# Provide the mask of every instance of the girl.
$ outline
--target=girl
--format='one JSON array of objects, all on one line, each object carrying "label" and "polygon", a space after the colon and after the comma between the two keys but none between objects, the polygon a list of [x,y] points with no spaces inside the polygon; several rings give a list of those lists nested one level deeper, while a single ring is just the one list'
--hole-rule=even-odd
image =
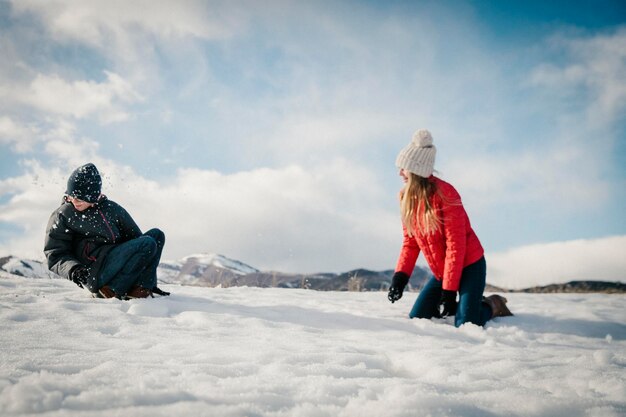
[{"label": "girl", "polygon": [[95,296],[106,298],[148,298],[154,293],[161,295],[170,295],[156,287],[156,272],[165,240],[163,232],[158,229],[152,229],[143,235],[135,222],[125,209],[101,194],[102,179],[95,165],[90,163],[77,168],[69,177],[63,203],[52,214],[48,224],[44,250],[51,271],[74,282],[80,287],[86,286]]},{"label": "girl", "polygon": [[[400,195],[404,240],[387,298],[393,303],[400,299],[412,273],[419,253],[423,252],[433,276],[422,289],[410,313],[410,318],[426,318],[454,316],[457,328],[468,321],[482,327],[490,318],[513,315],[506,306],[507,299],[498,295],[483,297],[486,279],[486,266],[483,249],[478,238],[471,227],[469,219],[462,205],[460,196],[452,185],[432,175],[436,151],[430,132],[424,129],[416,131],[410,144],[399,152],[396,164],[406,185]],[[458,292],[459,296],[458,306],[456,299]]]}]

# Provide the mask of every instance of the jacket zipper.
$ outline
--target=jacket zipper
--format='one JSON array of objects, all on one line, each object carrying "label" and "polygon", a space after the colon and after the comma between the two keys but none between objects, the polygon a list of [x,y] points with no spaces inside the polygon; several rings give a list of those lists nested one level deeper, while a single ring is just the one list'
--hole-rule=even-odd
[{"label": "jacket zipper", "polygon": [[109,223],[104,215],[101,210],[98,210],[98,211],[103,219],[105,224],[107,227],[112,237],[112,243],[115,243],[115,235]]}]

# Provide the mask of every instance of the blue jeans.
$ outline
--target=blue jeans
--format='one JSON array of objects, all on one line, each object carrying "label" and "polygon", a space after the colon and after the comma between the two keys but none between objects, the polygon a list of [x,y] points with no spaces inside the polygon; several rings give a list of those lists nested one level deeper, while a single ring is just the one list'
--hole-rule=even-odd
[{"label": "blue jeans", "polygon": [[117,295],[125,295],[133,285],[140,286],[151,290],[156,286],[157,278],[156,273],[165,241],[165,234],[160,229],[152,229],[135,239],[119,244],[109,252],[103,264],[98,280],[98,288],[109,286]]},{"label": "blue jeans", "polygon": [[[459,291],[459,298],[455,320],[455,326],[458,327],[467,322],[482,326],[492,318],[492,312],[490,307],[482,301],[486,280],[486,265],[485,258],[483,257],[474,263],[465,267],[462,272]],[[432,277],[422,289],[409,315],[410,318],[427,318],[440,317],[439,309],[442,287],[442,282]]]}]

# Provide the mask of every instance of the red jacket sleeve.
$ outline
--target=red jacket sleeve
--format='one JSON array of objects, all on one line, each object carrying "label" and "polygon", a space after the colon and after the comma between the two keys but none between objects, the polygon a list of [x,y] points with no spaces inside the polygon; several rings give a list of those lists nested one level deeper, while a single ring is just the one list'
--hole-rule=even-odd
[{"label": "red jacket sleeve", "polygon": [[420,250],[415,237],[409,236],[406,228],[403,224],[403,242],[401,252],[396,267],[395,272],[401,272],[406,273],[410,277],[414,269]]},{"label": "red jacket sleeve", "polygon": [[454,188],[450,187],[444,194],[443,223],[446,248],[442,286],[444,290],[458,291],[460,283],[465,258],[467,243],[466,232],[467,224],[467,216],[462,204],[460,196]]}]

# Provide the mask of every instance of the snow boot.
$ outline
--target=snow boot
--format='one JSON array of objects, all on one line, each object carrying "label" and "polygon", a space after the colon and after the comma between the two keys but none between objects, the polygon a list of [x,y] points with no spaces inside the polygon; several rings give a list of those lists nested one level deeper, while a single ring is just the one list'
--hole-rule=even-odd
[{"label": "snow boot", "polygon": [[156,286],[152,289],[152,293],[155,294],[162,296],[169,296],[170,294],[170,292],[164,291],[162,290]]},{"label": "snow boot", "polygon": [[143,298],[147,298],[152,297],[152,293],[149,289],[139,286],[134,286],[127,292],[126,297],[129,299]]},{"label": "snow boot", "polygon": [[104,286],[99,289],[99,293],[102,297],[103,298],[109,299],[110,298],[119,298],[117,294],[109,287],[108,286]]},{"label": "snow boot", "polygon": [[492,318],[499,317],[513,316],[513,313],[509,310],[507,306],[506,307],[507,300],[506,298],[496,294],[487,297],[483,297],[483,301],[489,305],[492,311]]}]

